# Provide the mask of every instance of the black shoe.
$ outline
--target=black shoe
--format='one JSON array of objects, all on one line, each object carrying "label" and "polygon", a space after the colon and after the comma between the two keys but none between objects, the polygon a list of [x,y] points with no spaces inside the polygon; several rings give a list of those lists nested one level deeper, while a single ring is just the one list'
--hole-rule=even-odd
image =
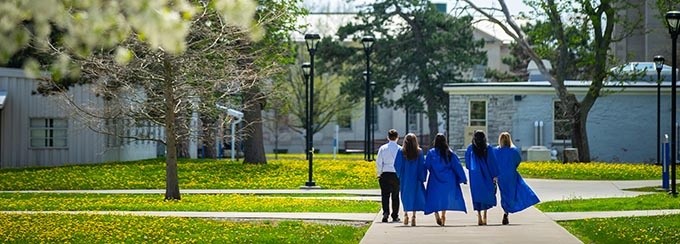
[{"label": "black shoe", "polygon": [[388,222],[388,218],[387,217],[383,217],[382,220],[383,224],[384,223]]},{"label": "black shoe", "polygon": [[502,223],[503,225],[507,225],[509,224],[508,215],[506,212],[503,216]]},{"label": "black shoe", "polygon": [[401,219],[397,217],[398,218],[393,218],[393,222],[401,222]]}]

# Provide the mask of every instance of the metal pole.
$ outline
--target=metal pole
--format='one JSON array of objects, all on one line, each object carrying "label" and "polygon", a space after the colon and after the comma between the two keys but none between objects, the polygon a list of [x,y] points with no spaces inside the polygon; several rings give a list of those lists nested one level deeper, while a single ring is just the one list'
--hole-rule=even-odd
[{"label": "metal pole", "polygon": [[657,133],[656,131],[657,137],[657,142],[656,140],[657,148],[657,164],[661,163],[661,152],[660,146],[661,142],[660,129],[660,89],[661,85],[660,70],[657,70]]},{"label": "metal pole", "polygon": [[669,171],[668,173],[669,167],[669,156],[670,158],[669,147],[668,134],[666,134],[664,138],[663,146],[662,151],[663,151],[662,156],[663,154],[662,175],[662,188],[666,190],[667,191],[669,191]]},{"label": "metal pole", "polygon": [[313,180],[313,153],[314,149],[313,144],[313,130],[312,126],[313,122],[313,113],[314,93],[313,95],[314,87],[314,51],[310,52],[311,67],[310,71],[309,94],[309,117],[308,122],[309,120],[307,131],[307,138],[309,147],[308,150],[308,161],[309,165],[308,176],[308,181],[305,186],[315,186],[315,182]]},{"label": "metal pole", "polygon": [[677,139],[676,118],[676,90],[677,76],[676,72],[677,62],[676,64],[677,41],[678,33],[672,33],[672,75],[671,108],[672,106],[671,113],[671,161],[670,159],[671,167],[671,184],[672,186],[671,193],[673,196],[677,196],[676,185],[676,167],[677,147],[676,143]]},{"label": "metal pole", "polygon": [[370,97],[369,91],[370,87],[369,83],[370,79],[370,56],[369,52],[365,49],[366,62],[365,97],[365,147],[364,159],[370,162],[370,155],[369,157],[370,148],[369,144],[370,136],[369,138],[370,124],[370,100],[369,95]]},{"label": "metal pole", "polygon": [[232,122],[231,125],[231,151],[230,149],[231,157],[231,161],[235,161],[235,130],[236,122]]},{"label": "metal pole", "polygon": [[377,121],[376,111],[373,109],[375,101],[373,101],[373,90],[375,83],[376,82],[370,83],[371,87],[371,114],[371,135],[370,133],[371,141],[371,154],[369,154],[371,158],[370,160],[373,161],[375,158],[374,154],[373,156],[373,151],[376,151],[372,148],[375,147],[373,141],[375,141],[375,124]]},{"label": "metal pole", "polygon": [[309,75],[308,75],[306,76],[305,77],[305,98],[304,96],[305,102],[305,136],[306,140],[305,145],[306,159],[309,159],[309,152],[308,154],[310,147],[309,142],[309,138],[308,136],[310,132],[309,128],[310,120],[309,99]]}]

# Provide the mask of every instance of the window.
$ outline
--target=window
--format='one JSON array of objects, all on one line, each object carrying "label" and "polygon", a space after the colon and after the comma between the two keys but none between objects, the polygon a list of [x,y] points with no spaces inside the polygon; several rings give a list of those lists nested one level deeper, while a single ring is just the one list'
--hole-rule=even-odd
[{"label": "window", "polygon": [[336,116],[337,120],[337,125],[338,123],[339,128],[351,129],[351,111],[347,110],[349,111],[343,111],[339,112]]},{"label": "window", "polygon": [[122,139],[118,136],[121,130],[122,132],[123,123],[121,120],[117,119],[110,119],[106,120],[106,125],[108,129],[108,131],[113,134],[108,134],[106,135],[106,139],[107,147],[116,147],[121,145],[122,143]]},{"label": "window", "polygon": [[481,82],[485,81],[486,67],[487,69],[486,65],[478,64],[473,67],[472,76],[472,81],[477,82]]},{"label": "window", "polygon": [[560,101],[555,99],[553,107],[553,119],[554,123],[553,128],[554,141],[570,141],[571,137],[572,131],[570,120],[571,119],[566,116],[565,112],[560,105]]},{"label": "window", "polygon": [[407,121],[408,125],[408,131],[404,133],[413,132],[414,132],[418,130],[418,113],[411,111],[408,115]]},{"label": "window", "polygon": [[62,148],[67,146],[67,135],[68,123],[66,119],[46,118],[30,118],[30,135],[31,147],[40,148]]},{"label": "window", "polygon": [[469,126],[486,126],[487,122],[486,120],[487,114],[486,101],[484,100],[472,100],[469,104]]}]

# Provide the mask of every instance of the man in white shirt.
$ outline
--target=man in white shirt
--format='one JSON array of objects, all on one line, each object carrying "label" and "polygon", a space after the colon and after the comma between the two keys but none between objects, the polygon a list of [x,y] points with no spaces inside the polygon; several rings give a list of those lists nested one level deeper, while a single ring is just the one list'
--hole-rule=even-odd
[{"label": "man in white shirt", "polygon": [[[397,152],[401,147],[397,144],[398,136],[398,132],[394,129],[390,129],[388,132],[388,142],[380,147],[377,153],[376,165],[377,173],[381,190],[381,197],[383,213],[382,222],[388,222],[388,217],[391,216],[394,222],[400,222],[399,215],[399,210],[400,202],[399,195],[400,183],[395,170],[394,164]],[[390,197],[392,201],[392,211],[390,211]]]}]

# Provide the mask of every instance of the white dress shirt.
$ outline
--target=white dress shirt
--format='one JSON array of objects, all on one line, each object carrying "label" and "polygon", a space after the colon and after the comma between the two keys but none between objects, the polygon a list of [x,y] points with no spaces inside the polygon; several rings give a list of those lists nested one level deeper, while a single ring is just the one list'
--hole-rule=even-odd
[{"label": "white dress shirt", "polygon": [[377,176],[379,176],[384,172],[396,172],[394,165],[395,160],[397,152],[401,147],[394,141],[390,141],[386,144],[382,145],[379,149],[377,154],[376,165]]}]

